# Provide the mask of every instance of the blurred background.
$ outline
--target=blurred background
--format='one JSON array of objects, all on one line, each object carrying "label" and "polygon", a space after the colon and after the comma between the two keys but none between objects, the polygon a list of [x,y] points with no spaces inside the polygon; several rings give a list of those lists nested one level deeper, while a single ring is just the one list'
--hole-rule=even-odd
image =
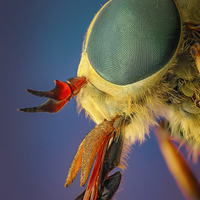
[{"label": "blurred background", "polygon": [[[0,124],[1,128],[0,135],[0,200],[53,200],[57,199],[62,200],[66,199],[73,200],[85,189],[79,186],[80,173],[69,188],[64,187],[65,181],[70,164],[80,143],[84,137],[95,125],[91,120],[85,118],[84,111],[77,115],[76,104],[74,98],[58,114],[51,114],[43,113],[33,114],[18,112],[16,108],[22,108],[40,105],[45,99],[33,96],[26,92],[26,88],[43,91],[53,89],[55,85],[53,81],[57,79],[63,81],[76,75],[77,67],[80,60],[82,42],[90,22],[96,13],[107,0],[33,0],[0,0]],[[114,199],[159,200],[180,200],[185,199],[169,171],[159,149],[153,130],[146,142],[141,145],[137,143],[132,146],[132,151],[127,161],[128,167],[123,173],[123,179],[119,190]],[[188,163],[195,174],[200,181],[200,164],[193,164],[190,159]],[[186,155],[185,148],[181,147],[182,152]]]}]

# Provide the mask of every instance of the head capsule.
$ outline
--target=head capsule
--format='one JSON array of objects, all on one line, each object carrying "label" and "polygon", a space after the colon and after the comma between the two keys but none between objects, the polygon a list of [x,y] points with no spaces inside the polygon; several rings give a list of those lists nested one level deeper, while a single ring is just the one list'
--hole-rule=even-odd
[{"label": "head capsule", "polygon": [[180,14],[174,1],[164,0],[145,0],[141,1],[135,0],[111,0],[101,8],[94,18],[89,28],[84,42],[83,53],[87,54],[89,63],[92,67],[102,78],[111,83],[118,85],[126,85],[135,83],[154,74],[166,66],[170,62],[178,48],[181,35],[181,25]]},{"label": "head capsule", "polygon": [[98,12],[93,19],[88,29],[84,42],[81,60],[78,69],[78,76],[85,76],[88,82],[87,86],[82,90],[78,96],[78,102],[86,111],[97,124],[102,122],[105,119],[111,119],[121,112],[128,116],[132,111],[128,108],[131,102],[138,102],[146,95],[145,90],[148,92],[149,88],[153,88],[156,82],[161,80],[166,72],[174,63],[174,61],[180,49],[182,37],[182,31],[181,18],[175,2],[170,0],[109,0]]}]

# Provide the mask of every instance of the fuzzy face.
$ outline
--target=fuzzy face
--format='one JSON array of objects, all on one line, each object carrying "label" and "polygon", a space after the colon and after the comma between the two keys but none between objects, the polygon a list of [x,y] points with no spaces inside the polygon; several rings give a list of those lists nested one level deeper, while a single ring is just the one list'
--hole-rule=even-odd
[{"label": "fuzzy face", "polygon": [[[192,144],[193,149],[197,149],[200,143],[200,126],[199,119],[200,115],[199,100],[199,74],[197,61],[194,58],[195,50],[199,52],[199,46],[195,44],[200,41],[199,31],[193,27],[199,27],[200,22],[199,5],[197,1],[185,4],[183,1],[176,1],[177,6],[181,17],[181,33],[179,45],[173,56],[165,66],[154,74],[132,84],[124,85],[120,85],[114,84],[104,79],[93,67],[88,56],[87,47],[89,36],[96,19],[101,11],[98,12],[91,24],[86,35],[85,44],[78,70],[78,76],[85,76],[88,81],[87,86],[82,89],[78,96],[77,101],[80,109],[84,108],[86,112],[97,124],[101,123],[104,119],[111,120],[117,115],[123,115],[125,118],[130,117],[130,124],[124,127],[125,131],[125,137],[132,143],[138,140],[141,142],[145,140],[145,134],[149,134],[149,126],[153,126],[157,125],[156,118],[163,117],[169,122],[169,127],[174,137],[188,143]],[[191,51],[194,47],[194,52]]]}]

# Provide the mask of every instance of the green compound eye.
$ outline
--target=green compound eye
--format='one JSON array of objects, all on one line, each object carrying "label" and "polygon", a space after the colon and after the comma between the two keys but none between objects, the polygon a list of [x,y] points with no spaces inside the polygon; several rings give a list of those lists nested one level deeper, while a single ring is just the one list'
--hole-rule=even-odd
[{"label": "green compound eye", "polygon": [[86,49],[90,63],[99,75],[109,82],[119,85],[124,85],[131,84],[150,76],[164,67],[172,58],[178,46],[181,33],[181,24],[180,15],[174,1],[170,0],[112,0],[104,7],[98,15],[88,37],[88,43]]}]

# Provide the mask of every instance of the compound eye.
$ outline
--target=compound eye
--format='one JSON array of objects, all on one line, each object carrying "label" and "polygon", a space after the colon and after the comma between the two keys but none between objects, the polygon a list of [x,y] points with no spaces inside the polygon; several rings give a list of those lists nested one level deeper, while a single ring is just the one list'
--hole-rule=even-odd
[{"label": "compound eye", "polygon": [[84,47],[87,52],[89,60],[92,66],[101,77],[110,82],[119,85],[124,85],[131,84],[150,76],[164,67],[172,58],[178,47],[181,33],[181,24],[180,15],[174,1],[170,0],[112,0],[105,6],[103,8],[96,18],[91,31],[87,34],[88,42],[86,47]]}]

